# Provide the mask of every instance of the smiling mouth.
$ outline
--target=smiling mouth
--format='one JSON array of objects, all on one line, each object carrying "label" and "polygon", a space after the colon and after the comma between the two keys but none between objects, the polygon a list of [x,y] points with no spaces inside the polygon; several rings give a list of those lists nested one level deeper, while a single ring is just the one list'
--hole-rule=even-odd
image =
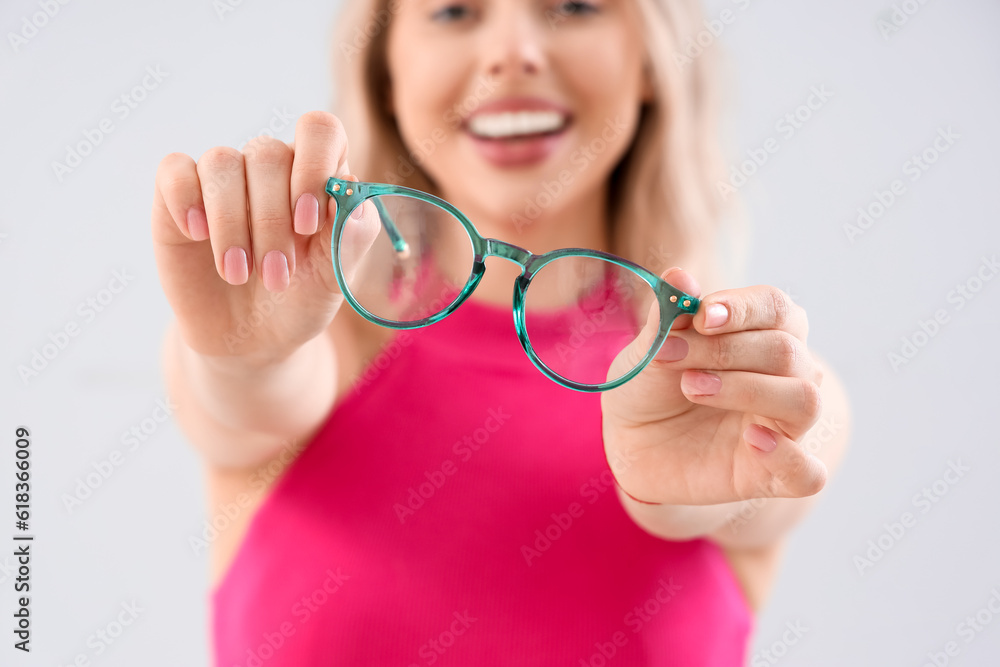
[{"label": "smiling mouth", "polygon": [[477,140],[492,142],[512,142],[525,141],[559,134],[565,131],[572,121],[570,116],[554,111],[534,112],[530,111],[483,114],[474,117],[466,123],[465,130]]},{"label": "smiling mouth", "polygon": [[514,143],[525,142],[535,139],[558,135],[564,132],[566,128],[563,128],[543,132],[495,137],[482,136],[474,133],[470,133],[474,139],[479,141],[499,143],[504,142]]}]

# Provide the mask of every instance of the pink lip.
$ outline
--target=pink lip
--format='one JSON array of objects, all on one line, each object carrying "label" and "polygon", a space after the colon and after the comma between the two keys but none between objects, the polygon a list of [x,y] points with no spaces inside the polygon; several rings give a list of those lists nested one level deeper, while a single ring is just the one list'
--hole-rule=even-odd
[{"label": "pink lip", "polygon": [[529,138],[501,139],[485,139],[469,133],[468,134],[480,156],[497,167],[511,167],[528,165],[543,161],[555,151],[565,136],[564,130],[557,133],[533,136]]}]

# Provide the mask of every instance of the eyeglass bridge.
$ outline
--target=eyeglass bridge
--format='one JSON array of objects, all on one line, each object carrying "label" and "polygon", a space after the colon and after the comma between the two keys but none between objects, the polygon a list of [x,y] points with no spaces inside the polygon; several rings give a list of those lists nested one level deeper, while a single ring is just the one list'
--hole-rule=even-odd
[{"label": "eyeglass bridge", "polygon": [[523,248],[506,242],[491,238],[486,238],[486,252],[483,258],[493,256],[508,260],[520,266],[523,273],[527,266],[527,262],[532,256],[531,252]]}]

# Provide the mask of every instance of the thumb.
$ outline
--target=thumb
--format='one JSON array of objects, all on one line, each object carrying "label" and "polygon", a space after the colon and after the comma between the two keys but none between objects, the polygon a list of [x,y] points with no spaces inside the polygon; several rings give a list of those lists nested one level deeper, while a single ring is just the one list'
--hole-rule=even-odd
[{"label": "thumb", "polygon": [[[674,370],[656,361],[668,359],[682,347],[685,352],[688,344],[678,337],[668,336],[654,358],[636,377],[623,385],[604,393],[609,408],[619,411],[620,416],[635,423],[645,423],[675,416],[689,409],[694,405],[683,394],[680,387],[681,370]],[[608,377],[617,377],[631,369],[645,357],[658,334],[661,319],[659,305],[655,302],[650,305],[645,323],[635,339],[619,353],[613,362]],[[688,272],[678,267],[672,267],[660,275],[668,283],[692,296],[700,297],[700,287],[696,279]],[[670,330],[691,328],[693,316],[689,314],[682,314],[675,319]]]},{"label": "thumb", "polygon": [[[340,240],[341,250],[341,258],[347,280],[353,278],[359,263],[360,258],[371,250],[382,228],[382,221],[379,213],[373,201],[369,199],[353,210],[347,220]],[[352,182],[359,182],[358,176],[351,174],[339,177]],[[335,220],[336,212],[336,206],[330,206],[330,210]],[[332,219],[330,224],[331,232],[334,225]]]}]

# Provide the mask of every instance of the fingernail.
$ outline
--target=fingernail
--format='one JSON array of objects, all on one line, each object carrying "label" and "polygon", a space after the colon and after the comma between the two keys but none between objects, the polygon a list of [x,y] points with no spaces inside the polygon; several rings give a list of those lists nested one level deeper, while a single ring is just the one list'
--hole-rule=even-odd
[{"label": "fingernail", "polygon": [[725,305],[716,303],[708,306],[706,310],[706,314],[703,326],[707,329],[720,327],[725,324],[728,319],[729,313]]},{"label": "fingernail", "polygon": [[682,360],[687,356],[689,348],[687,341],[685,339],[675,336],[668,336],[655,357],[656,359],[669,362]]},{"label": "fingernail", "polygon": [[776,440],[769,430],[757,424],[752,424],[744,431],[744,439],[752,446],[761,451],[770,452],[774,450],[777,446]]},{"label": "fingernail", "polygon": [[224,256],[224,270],[225,278],[231,285],[240,285],[246,283],[248,276],[248,272],[247,257],[245,252],[241,247],[233,246],[228,249]]},{"label": "fingernail", "polygon": [[265,255],[262,265],[262,277],[265,288],[272,292],[280,292],[287,288],[289,283],[289,277],[287,261],[285,254],[277,250],[272,250]]},{"label": "fingernail", "polygon": [[209,229],[205,212],[195,205],[189,209],[187,215],[187,223],[188,231],[193,240],[198,241],[209,239]]},{"label": "fingernail", "polygon": [[685,394],[697,396],[714,395],[721,389],[722,381],[720,377],[714,374],[700,371],[686,371],[681,378],[681,385],[682,389]]},{"label": "fingernail", "polygon": [[310,193],[303,193],[298,199],[296,203],[293,219],[293,228],[296,233],[305,235],[315,233],[318,228],[318,224],[319,206],[316,197]]}]

